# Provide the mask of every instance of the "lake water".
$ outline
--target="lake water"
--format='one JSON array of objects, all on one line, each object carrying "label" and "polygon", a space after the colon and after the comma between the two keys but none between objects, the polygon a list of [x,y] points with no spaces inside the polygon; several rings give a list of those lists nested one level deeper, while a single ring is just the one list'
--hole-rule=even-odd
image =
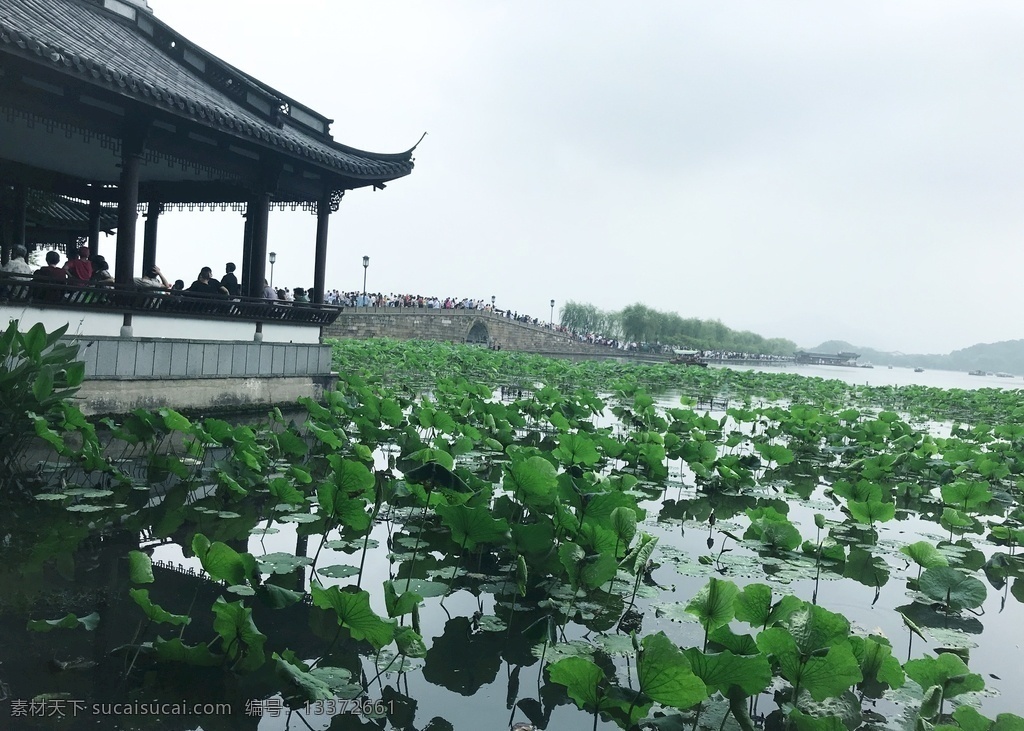
[{"label": "lake water", "polygon": [[[829,497],[811,468],[781,472],[750,489],[717,493],[696,489],[693,472],[678,460],[672,460],[663,492],[642,502],[648,516],[639,527],[660,540],[651,577],[656,584],[637,600],[643,615],[642,635],[662,630],[680,647],[700,646],[702,631],[696,623],[670,620],[672,604],[686,604],[712,576],[743,584],[767,581],[775,591],[808,600],[815,596],[822,607],[846,615],[859,635],[877,633],[889,638],[901,663],[950,646],[969,649],[971,670],[983,674],[988,690],[975,700],[987,716],[1024,710],[1016,687],[1024,635],[1021,604],[1009,581],[999,591],[990,585],[978,617],[968,613],[938,621],[934,612],[913,616],[929,635],[927,641],[911,636],[901,617],[914,598],[907,581],[916,571],[898,549],[921,538],[937,543],[948,537],[940,526],[909,510],[878,526],[869,551],[881,563],[869,572],[854,568],[825,572],[816,586],[800,556],[778,558],[745,541],[737,543],[726,534],[742,535],[749,523],[744,510],[766,501],[785,506],[804,539],[815,538],[814,513],[825,515],[829,530],[848,531],[850,520]],[[543,611],[513,612],[490,591],[462,588],[443,600],[428,596],[421,611],[422,635],[430,652],[423,666],[401,676],[384,672],[370,690],[372,698],[399,698],[412,704],[408,725],[389,726],[437,731],[499,729],[541,713],[550,731],[590,731],[593,721],[544,680],[540,661],[530,653],[543,637],[543,625],[530,626]],[[869,385],[922,385],[943,388],[1016,388],[1019,381],[947,371],[914,372],[904,368],[858,369],[799,365],[784,372]],[[14,697],[26,697],[25,685],[79,697],[93,691],[84,678],[37,676],[27,685],[29,655],[46,663],[46,644],[56,636],[25,633],[23,619],[18,627],[4,625],[16,639],[0,651],[0,692],[6,680]],[[374,525],[361,586],[369,591],[373,610],[387,614],[380,584],[395,575],[407,555],[418,525],[407,513],[397,512]],[[308,727],[318,730],[368,728],[359,718],[310,713],[301,721],[284,717],[240,718],[230,720],[176,721],[180,729],[271,731]],[[302,542],[298,524],[276,522],[272,533],[242,533],[233,544],[258,556],[280,552],[313,557],[318,551],[319,535]],[[444,534],[434,535],[424,558],[433,578],[445,584],[458,568],[467,572],[466,580],[484,586],[494,581],[494,566],[461,566]],[[286,635],[303,660],[313,660],[322,637],[301,626],[263,615],[256,623],[271,636]],[[138,608],[121,595],[106,608],[111,645],[127,643],[140,620]],[[75,562],[87,569],[94,560],[109,577],[105,585],[120,593],[125,587],[124,550],[117,549],[102,563],[83,550]],[[172,540],[152,547],[154,559],[198,570],[199,562]],[[96,636],[77,633],[73,651],[61,647],[61,659],[93,651],[101,666],[111,650]],[[317,566],[359,564],[359,551],[323,547]],[[471,618],[478,612],[485,617],[516,617],[515,632],[478,630]],[[569,623],[567,639],[594,641],[617,632]],[[772,482],[815,480],[809,499],[800,499]],[[884,714],[897,713],[900,701],[914,703],[903,690],[877,701],[876,708]],[[67,611],[58,604],[33,611],[33,618],[57,618]],[[998,549],[976,535],[976,547],[987,558]],[[191,592],[166,608],[187,613]],[[164,572],[158,572],[154,593],[173,579]],[[663,398],[662,407],[678,406],[678,393]],[[764,693],[759,710],[771,711],[775,703]],[[377,469],[387,468],[386,454],[377,454]],[[107,728],[149,728],[113,722]],[[324,583],[344,585],[354,583],[354,577]],[[601,720],[597,727],[610,731],[617,726]],[[364,660],[371,677],[374,671],[372,656]],[[200,518],[210,531],[214,517]],[[199,639],[193,626],[189,641]]]},{"label": "lake water", "polygon": [[1024,389],[1024,379],[1019,377],[1011,378],[999,377],[995,375],[973,376],[964,371],[928,370],[918,373],[911,368],[878,366],[871,368],[856,368],[833,366],[807,365],[795,365],[786,368],[770,367],[727,366],[736,370],[750,370],[771,373],[785,372],[803,376],[843,381],[855,385],[888,386],[900,386],[917,385],[945,389],[965,389],[996,388],[1005,390]]}]

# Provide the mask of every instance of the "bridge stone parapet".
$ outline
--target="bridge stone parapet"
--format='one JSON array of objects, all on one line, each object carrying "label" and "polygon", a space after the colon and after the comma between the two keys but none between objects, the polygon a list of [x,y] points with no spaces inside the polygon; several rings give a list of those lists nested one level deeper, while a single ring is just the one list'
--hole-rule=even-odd
[{"label": "bridge stone parapet", "polygon": [[524,323],[484,310],[356,307],[343,309],[333,324],[324,328],[324,337],[365,339],[381,337],[403,340],[430,340],[457,343],[474,343],[497,346],[503,349],[558,355],[613,356],[619,352],[610,348],[582,343],[567,335],[543,326]]}]

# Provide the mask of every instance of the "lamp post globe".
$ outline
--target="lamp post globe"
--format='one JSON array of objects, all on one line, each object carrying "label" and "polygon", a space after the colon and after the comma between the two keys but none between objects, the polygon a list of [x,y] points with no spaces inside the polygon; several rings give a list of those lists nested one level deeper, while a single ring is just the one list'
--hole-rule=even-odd
[{"label": "lamp post globe", "polygon": [[273,287],[273,279],[274,265],[276,261],[276,252],[271,251],[268,256],[269,262],[271,266],[270,277],[270,286]]},{"label": "lamp post globe", "polygon": [[367,293],[367,289],[366,285],[367,279],[367,272],[369,264],[370,257],[368,255],[364,255],[362,259],[362,263],[364,270],[363,292],[362,301],[363,306],[368,306]]}]

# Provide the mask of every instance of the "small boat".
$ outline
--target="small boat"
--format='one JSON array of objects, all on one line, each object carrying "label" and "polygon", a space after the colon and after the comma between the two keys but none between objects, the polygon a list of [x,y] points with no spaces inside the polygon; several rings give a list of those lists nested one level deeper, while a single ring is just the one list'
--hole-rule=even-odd
[{"label": "small boat", "polygon": [[1015,378],[1012,374],[1004,372],[998,372],[997,371],[996,376],[1002,378]]},{"label": "small boat", "polygon": [[968,375],[977,376],[985,376],[986,374],[985,370],[980,369],[977,369],[969,371]]},{"label": "small boat", "polygon": [[924,372],[924,369],[920,367],[913,368],[915,373],[920,373]]}]

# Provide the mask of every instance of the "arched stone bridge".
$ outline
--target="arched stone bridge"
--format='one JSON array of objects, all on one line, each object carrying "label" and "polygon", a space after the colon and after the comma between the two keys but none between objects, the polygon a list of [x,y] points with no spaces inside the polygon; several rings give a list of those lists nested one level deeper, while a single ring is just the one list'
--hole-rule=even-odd
[{"label": "arched stone bridge", "polygon": [[542,326],[523,323],[483,310],[356,307],[343,309],[334,323],[324,329],[324,337],[364,339],[382,337],[405,340],[413,339],[500,346],[503,350],[515,350],[549,354],[615,357],[622,352],[610,348],[581,343],[566,335]]}]

